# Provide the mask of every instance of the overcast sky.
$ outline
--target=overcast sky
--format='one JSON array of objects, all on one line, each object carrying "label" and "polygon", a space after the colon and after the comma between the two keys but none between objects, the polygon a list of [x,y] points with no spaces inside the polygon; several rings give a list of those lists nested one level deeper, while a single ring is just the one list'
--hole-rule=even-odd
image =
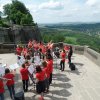
[{"label": "overcast sky", "polygon": [[[38,23],[51,23],[68,22],[100,22],[100,0],[20,0],[18,1],[22,1],[30,11],[30,12],[33,16],[34,21]],[[3,11],[3,5],[8,4],[6,3],[11,3],[11,0],[0,0],[0,11]]]}]

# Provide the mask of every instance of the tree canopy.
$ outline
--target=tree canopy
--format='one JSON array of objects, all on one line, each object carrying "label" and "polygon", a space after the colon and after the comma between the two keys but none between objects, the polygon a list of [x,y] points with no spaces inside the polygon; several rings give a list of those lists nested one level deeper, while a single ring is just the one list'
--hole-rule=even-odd
[{"label": "tree canopy", "polygon": [[4,5],[3,9],[4,7],[4,14],[7,15],[7,19],[13,23],[15,24],[22,25],[20,24],[25,25],[27,24],[30,25],[34,24],[32,16],[29,11],[22,2],[21,2],[17,0],[12,0],[12,2],[13,3]]}]

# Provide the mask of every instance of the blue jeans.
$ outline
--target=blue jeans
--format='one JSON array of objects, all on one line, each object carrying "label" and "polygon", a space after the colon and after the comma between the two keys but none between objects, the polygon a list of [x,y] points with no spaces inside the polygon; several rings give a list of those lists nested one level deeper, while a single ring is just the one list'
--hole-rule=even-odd
[{"label": "blue jeans", "polygon": [[4,94],[2,93],[0,93],[0,100],[4,100]]},{"label": "blue jeans", "polygon": [[7,86],[10,94],[11,100],[13,98],[15,94],[14,85],[10,86]]}]

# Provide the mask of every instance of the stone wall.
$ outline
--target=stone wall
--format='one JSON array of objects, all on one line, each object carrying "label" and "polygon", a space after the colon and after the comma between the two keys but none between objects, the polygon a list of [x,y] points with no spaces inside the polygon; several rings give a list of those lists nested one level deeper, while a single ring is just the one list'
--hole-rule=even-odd
[{"label": "stone wall", "polygon": [[7,44],[9,41],[9,43],[13,41],[11,38],[12,36],[11,28],[1,28],[0,26],[0,43],[4,43],[6,40]]},{"label": "stone wall", "polygon": [[41,35],[39,29],[37,25],[33,26],[23,26],[13,25],[13,27],[9,28],[0,28],[0,43],[21,43],[19,42],[24,43],[25,43],[29,41],[30,39],[34,39],[38,41],[41,40]]},{"label": "stone wall", "polygon": [[84,51],[84,55],[95,63],[99,66],[100,66],[100,54],[93,50],[87,47],[83,47],[85,48]]}]

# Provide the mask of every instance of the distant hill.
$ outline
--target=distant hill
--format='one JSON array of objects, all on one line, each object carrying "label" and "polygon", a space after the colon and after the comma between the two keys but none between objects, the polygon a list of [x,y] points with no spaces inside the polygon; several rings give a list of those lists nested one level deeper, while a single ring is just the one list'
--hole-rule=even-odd
[{"label": "distant hill", "polygon": [[80,45],[82,46],[87,45],[91,48],[97,51],[98,52],[100,52],[100,23],[68,23],[70,24],[66,23],[62,23],[58,24],[43,24],[39,25],[39,28],[42,35],[43,41],[46,42],[50,41],[50,39],[54,41],[52,42],[59,42],[61,39],[61,41],[69,44]]},{"label": "distant hill", "polygon": [[[52,28],[61,29],[66,29],[74,31],[82,32],[90,34],[95,35],[99,34],[100,36],[100,23],[61,23],[57,24],[45,24],[43,25],[42,23],[42,26],[47,28],[51,28],[54,29]],[[41,26],[41,25],[40,24],[40,26]]]}]

